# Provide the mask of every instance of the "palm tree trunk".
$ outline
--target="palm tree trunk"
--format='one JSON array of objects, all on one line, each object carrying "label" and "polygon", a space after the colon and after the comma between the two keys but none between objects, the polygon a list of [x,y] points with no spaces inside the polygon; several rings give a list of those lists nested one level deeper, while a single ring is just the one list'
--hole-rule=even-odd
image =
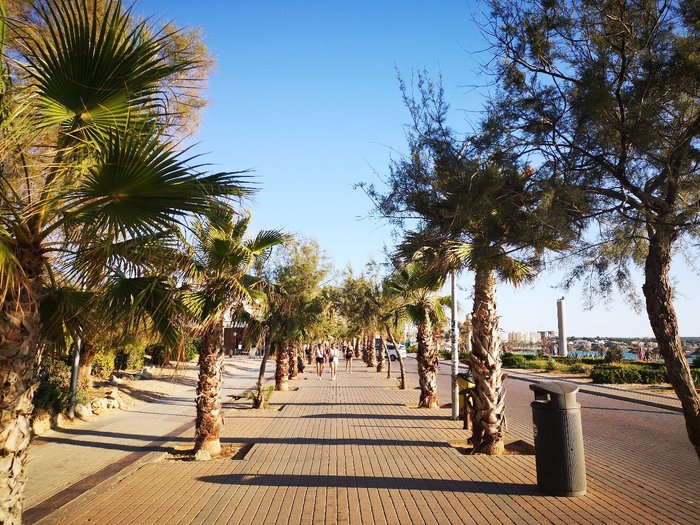
[{"label": "palm tree trunk", "polygon": [[[388,352],[384,339],[380,337],[380,348],[379,354],[377,359],[376,370],[378,372],[383,372],[385,365],[385,352]],[[376,357],[376,350],[375,355]]]},{"label": "palm tree trunk", "polygon": [[681,403],[685,419],[688,436],[700,459],[700,402],[687,361],[683,353],[678,327],[678,322],[673,304],[673,290],[669,280],[669,272],[671,264],[671,246],[677,235],[673,230],[649,225],[649,246],[645,264],[645,281],[643,285],[643,291],[646,301],[646,309],[650,323],[658,344],[659,351],[664,360],[669,380]]},{"label": "palm tree trunk", "polygon": [[367,366],[373,368],[377,368],[377,358],[375,344],[374,335],[369,335],[367,339],[368,343],[368,361]]},{"label": "palm tree trunk", "polygon": [[277,342],[275,346],[276,360],[275,387],[276,391],[288,391],[289,363],[289,355],[283,344]]},{"label": "palm tree trunk", "polygon": [[297,351],[295,345],[290,345],[288,348],[289,369],[289,373],[288,378],[290,379],[294,379],[298,377],[298,372]]},{"label": "palm tree trunk", "polygon": [[397,356],[399,363],[400,373],[400,377],[399,388],[402,390],[406,389],[406,379],[404,363],[403,358],[400,351],[396,341],[390,329],[388,324],[385,324],[385,329],[390,342],[394,345],[397,350]]},{"label": "palm tree trunk", "polygon": [[474,451],[490,455],[498,455],[504,453],[505,416],[504,391],[503,384],[504,376],[501,371],[500,340],[498,334],[498,321],[496,299],[496,283],[495,272],[491,269],[476,269],[475,278],[473,317],[472,352],[469,361],[475,384],[475,411],[473,435]]},{"label": "palm tree trunk", "polygon": [[354,355],[355,359],[360,357],[360,340],[357,336],[356,338],[355,336],[353,345],[354,347]]},{"label": "palm tree trunk", "polygon": [[[391,379],[391,357],[388,350],[385,339],[382,337],[381,339],[383,352],[386,356],[387,372],[387,379]],[[398,352],[398,347],[397,349],[397,354]]]},{"label": "palm tree trunk", "polygon": [[39,256],[29,256],[23,267],[26,279],[23,288],[10,290],[0,308],[0,393],[0,523],[12,525],[21,523],[21,516],[25,483],[26,454],[31,434],[30,418],[33,410],[33,396],[38,383],[36,376],[41,357],[37,341],[40,328],[40,319],[38,311],[43,259]]},{"label": "palm tree trunk", "polygon": [[420,394],[418,406],[424,408],[439,408],[437,393],[437,376],[438,358],[433,340],[432,325],[427,312],[425,312],[425,317],[423,322],[418,326],[417,337],[418,348],[417,359]]},{"label": "palm tree trunk", "polygon": [[264,377],[266,369],[266,366],[270,350],[270,342],[269,337],[265,333],[264,340],[264,348],[262,360],[259,371],[258,380],[256,386],[257,393],[253,401],[253,408],[259,408],[263,405],[264,395]]},{"label": "palm tree trunk", "polygon": [[203,449],[213,456],[219,454],[221,450],[220,437],[221,427],[223,423],[223,413],[221,403],[221,390],[223,378],[223,319],[219,318],[208,324],[204,331],[199,358],[199,375],[196,393],[195,453]]},{"label": "palm tree trunk", "polygon": [[83,338],[80,345],[80,351],[78,373],[78,384],[80,388],[87,389],[92,387],[92,382],[91,369],[94,358],[98,350],[98,347]]}]

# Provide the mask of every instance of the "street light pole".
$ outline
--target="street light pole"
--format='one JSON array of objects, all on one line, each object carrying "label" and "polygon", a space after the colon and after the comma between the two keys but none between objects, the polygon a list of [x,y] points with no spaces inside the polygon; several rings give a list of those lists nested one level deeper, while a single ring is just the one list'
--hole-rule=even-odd
[{"label": "street light pole", "polygon": [[451,331],[452,371],[452,420],[459,420],[459,407],[458,398],[459,394],[458,389],[457,377],[459,370],[457,313],[456,292],[456,271],[451,271]]}]

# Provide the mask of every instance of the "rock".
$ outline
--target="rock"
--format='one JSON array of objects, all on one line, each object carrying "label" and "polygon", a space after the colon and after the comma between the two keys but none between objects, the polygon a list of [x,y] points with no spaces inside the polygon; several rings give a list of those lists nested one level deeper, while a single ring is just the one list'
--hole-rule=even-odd
[{"label": "rock", "polygon": [[119,397],[119,390],[116,388],[112,390],[107,392],[106,391],[105,397],[108,399],[117,400]]},{"label": "rock", "polygon": [[51,415],[47,412],[41,412],[35,415],[32,421],[32,430],[35,435],[41,435],[51,428],[52,421],[51,420]]},{"label": "rock", "polygon": [[68,426],[69,420],[65,413],[61,413],[54,415],[52,418],[52,426],[58,428],[65,428]]},{"label": "rock", "polygon": [[126,410],[127,409],[129,405],[128,404],[122,397],[115,401],[117,401],[118,408],[122,410]]},{"label": "rock", "polygon": [[142,379],[152,379],[154,376],[152,367],[146,367],[141,371],[140,375]]},{"label": "rock", "polygon": [[207,461],[211,460],[211,456],[209,452],[203,449],[201,449],[195,454],[194,459],[196,461]]},{"label": "rock", "polygon": [[106,408],[110,410],[118,409],[119,407],[119,401],[115,399],[109,399],[108,397]]},{"label": "rock", "polygon": [[122,384],[124,380],[114,375],[113,374],[110,378],[110,383],[117,386]]},{"label": "rock", "polygon": [[93,415],[91,408],[85,405],[81,404],[76,404],[75,409],[75,415],[82,420],[89,421]]},{"label": "rock", "polygon": [[[91,401],[91,406],[92,412],[96,415],[100,415],[107,411],[109,407],[108,406],[108,400],[104,398],[97,398]],[[77,405],[76,407],[76,415],[77,413]]]}]

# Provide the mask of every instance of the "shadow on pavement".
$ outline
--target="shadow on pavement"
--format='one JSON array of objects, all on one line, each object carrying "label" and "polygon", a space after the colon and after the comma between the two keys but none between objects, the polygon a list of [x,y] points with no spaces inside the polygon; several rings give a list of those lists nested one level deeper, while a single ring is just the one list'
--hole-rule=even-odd
[{"label": "shadow on pavement", "polygon": [[297,444],[306,445],[357,445],[365,447],[374,446],[408,446],[438,448],[451,448],[448,442],[411,440],[381,439],[357,438],[320,438],[298,437],[282,437],[278,438],[258,437],[253,438],[237,437],[227,437],[221,439],[221,443],[236,443],[252,441],[256,444],[274,444],[293,445]]},{"label": "shadow on pavement", "polygon": [[391,489],[413,489],[423,491],[474,493],[501,495],[535,496],[540,494],[535,485],[516,483],[505,483],[485,481],[474,481],[439,479],[423,479],[396,477],[338,476],[326,475],[284,475],[262,474],[256,475],[234,474],[203,476],[196,480],[208,483],[279,487],[313,487],[336,488],[368,488]]},{"label": "shadow on pavement", "polygon": [[353,419],[402,420],[452,420],[449,415],[440,416],[422,415],[390,414],[355,414],[333,413],[327,414],[313,414],[300,416],[296,416],[305,419]]}]

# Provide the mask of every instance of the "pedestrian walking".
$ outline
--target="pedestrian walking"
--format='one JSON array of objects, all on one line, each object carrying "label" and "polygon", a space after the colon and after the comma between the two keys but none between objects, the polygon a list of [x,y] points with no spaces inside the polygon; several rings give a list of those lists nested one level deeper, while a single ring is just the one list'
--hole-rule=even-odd
[{"label": "pedestrian walking", "polygon": [[345,359],[346,371],[348,373],[352,373],[352,367],[353,351],[351,346],[346,344],[345,346],[344,344],[344,355]]},{"label": "pedestrian walking", "polygon": [[325,354],[323,349],[321,345],[317,343],[315,352],[316,358],[317,380],[321,380],[323,372],[325,360]]},{"label": "pedestrian walking", "polygon": [[337,369],[338,359],[339,359],[337,346],[335,343],[330,346],[328,357],[329,357],[329,362],[331,374],[331,381],[336,380]]}]

